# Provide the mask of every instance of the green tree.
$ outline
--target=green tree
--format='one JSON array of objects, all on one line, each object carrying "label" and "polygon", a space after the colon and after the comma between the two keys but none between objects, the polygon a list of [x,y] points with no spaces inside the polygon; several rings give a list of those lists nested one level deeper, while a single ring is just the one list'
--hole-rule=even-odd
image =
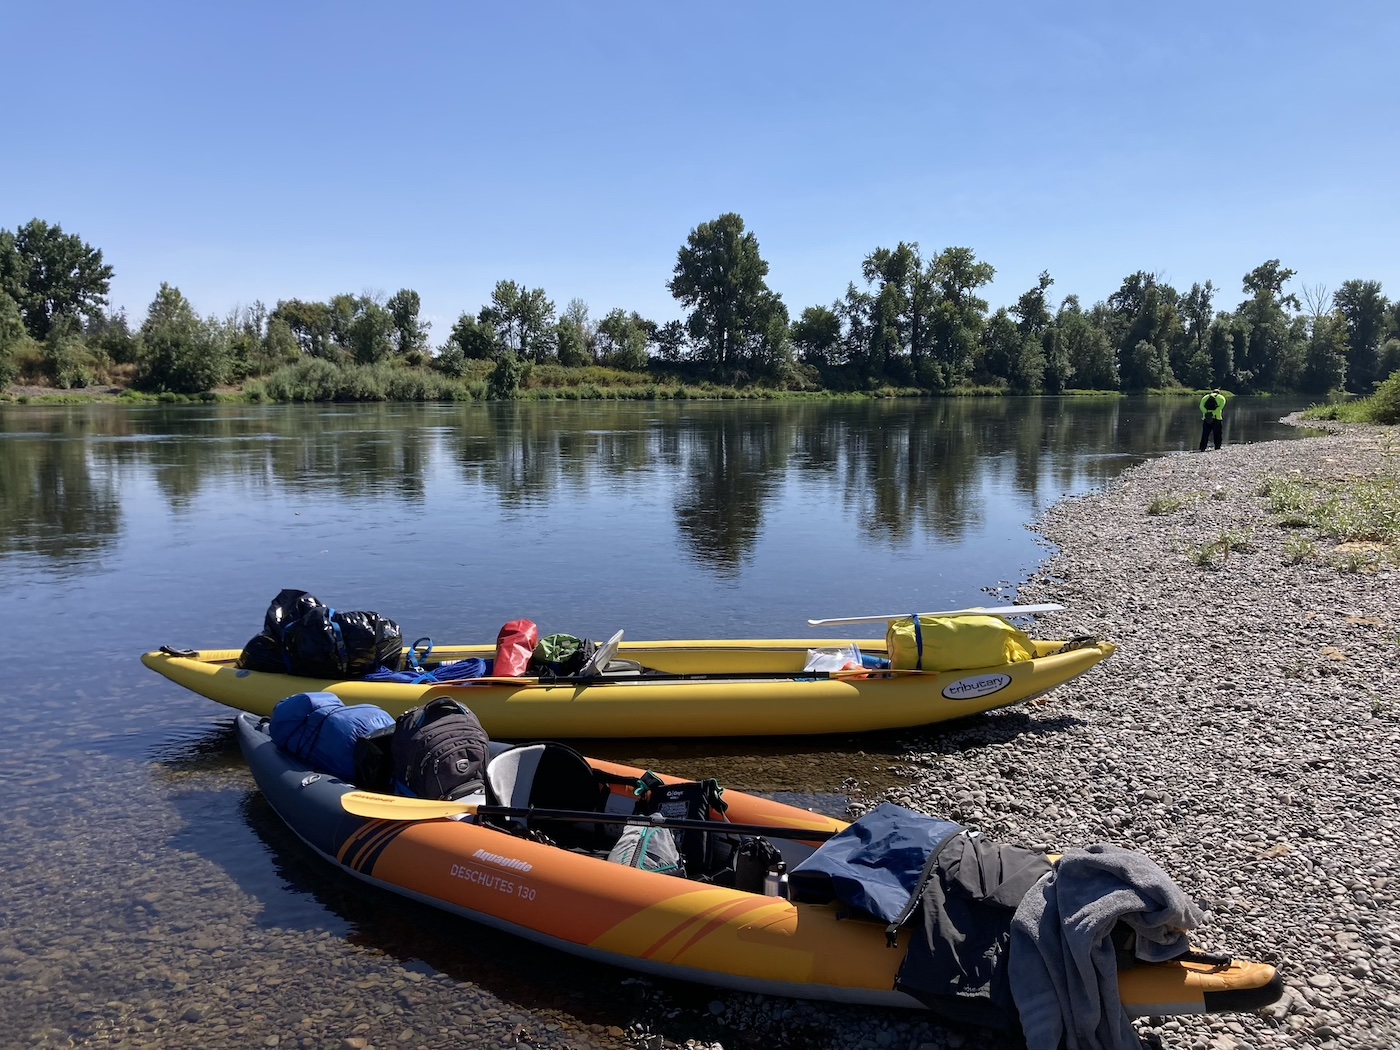
[{"label": "green tree", "polygon": [[941,252],[930,264],[935,293],[931,314],[931,353],[942,376],[942,386],[950,388],[965,377],[975,356],[986,319],[987,301],[975,293],[993,280],[996,271],[990,264],[978,261],[972,249],[965,247],[950,247]]},{"label": "green tree", "polygon": [[1378,374],[1386,378],[1390,377],[1395,371],[1400,370],[1400,338],[1390,338],[1382,346],[1379,357]]},{"label": "green tree", "polygon": [[1056,352],[1047,292],[1053,281],[1047,270],[1041,272],[1037,286],[1022,294],[1010,312],[1016,316],[1021,345],[1012,377],[1014,387],[1021,392],[1034,393],[1046,387],[1055,392],[1063,391],[1072,371],[1066,354]]},{"label": "green tree", "polygon": [[684,359],[688,351],[686,328],[679,320],[670,320],[659,326],[654,337],[657,356],[660,360],[673,363]]},{"label": "green tree", "polygon": [[1208,348],[1214,385],[1228,385],[1234,387],[1248,387],[1252,377],[1251,373],[1242,372],[1236,361],[1236,348],[1243,345],[1247,335],[1244,323],[1234,313],[1220,313],[1209,328]]},{"label": "green tree", "polygon": [[1347,389],[1358,394],[1369,395],[1375,383],[1384,378],[1379,369],[1380,349],[1386,333],[1388,300],[1381,292],[1381,283],[1374,281],[1348,280],[1338,289],[1333,298],[1334,306],[1343,318],[1346,343]]},{"label": "green tree", "polygon": [[295,362],[301,354],[301,348],[289,324],[283,318],[271,317],[268,322],[262,348],[262,360],[260,366],[253,374],[263,374],[274,370],[279,366]]},{"label": "green tree", "polygon": [[1020,359],[1022,339],[1018,325],[1005,307],[998,309],[987,322],[982,330],[979,376],[983,381],[989,380],[1010,383],[1015,375]]},{"label": "green tree", "polygon": [[61,389],[70,389],[88,386],[92,379],[91,373],[86,366],[86,349],[81,338],[80,327],[77,319],[65,314],[59,314],[53,318],[43,345],[42,358],[45,370],[55,386]]},{"label": "green tree", "polygon": [[325,357],[331,334],[331,320],[329,307],[324,303],[304,301],[297,299],[279,301],[270,315],[271,319],[283,321],[296,339],[303,353],[312,356]]},{"label": "green tree", "polygon": [[758,297],[751,324],[744,343],[745,356],[755,377],[780,381],[792,379],[794,375],[789,332],[790,318],[786,307],[777,293],[768,291]]},{"label": "green tree", "polygon": [[868,383],[876,379],[870,358],[872,297],[859,289],[851,281],[843,299],[834,304],[833,309],[840,319],[844,333],[841,358],[837,363],[847,363],[852,365],[857,375]]},{"label": "green tree", "polygon": [[1282,267],[1277,259],[1272,259],[1251,271],[1243,277],[1243,290],[1252,297],[1240,304],[1237,313],[1244,325],[1245,335],[1243,345],[1236,346],[1237,367],[1249,373],[1254,389],[1268,389],[1277,384],[1281,373],[1287,372],[1290,349],[1291,319],[1285,308],[1301,309],[1297,295],[1283,292],[1283,286],[1295,275],[1295,271]]},{"label": "green tree", "polygon": [[0,389],[13,382],[18,372],[15,358],[17,349],[27,333],[18,305],[7,292],[0,290]]},{"label": "green tree", "polygon": [[560,363],[568,366],[579,367],[596,363],[597,347],[597,327],[590,321],[587,304],[579,298],[570,299],[556,325],[555,340]]},{"label": "green tree", "polygon": [[355,300],[352,313],[345,333],[346,343],[353,353],[356,361],[362,364],[372,364],[385,360],[394,352],[396,325],[394,316],[390,311],[367,296],[362,296]]},{"label": "green tree", "polygon": [[610,311],[597,325],[597,340],[603,362],[612,367],[633,371],[644,371],[648,363],[647,349],[649,330],[648,322],[635,312],[629,314],[620,308]]},{"label": "green tree", "polygon": [[552,337],[555,325],[555,307],[541,288],[531,289],[510,280],[501,280],[493,290],[491,302],[480,311],[479,321],[493,329],[501,346],[542,364],[553,354]]},{"label": "green tree", "polygon": [[903,343],[900,321],[903,297],[897,286],[887,283],[872,295],[869,316],[869,332],[867,366],[869,378],[884,380],[912,379],[912,375],[902,359]]},{"label": "green tree", "polygon": [[1139,341],[1121,364],[1124,389],[1139,391],[1153,387],[1164,387],[1172,381],[1169,365],[1161,349],[1146,339]]},{"label": "green tree", "polygon": [[354,341],[352,329],[360,309],[360,297],[347,293],[333,295],[327,304],[327,314],[329,329],[329,344],[341,354],[352,352]]},{"label": "green tree", "polygon": [[261,301],[254,301],[253,305],[236,307],[221,321],[211,319],[208,323],[211,339],[221,343],[227,350],[229,363],[227,379],[237,381],[253,376],[266,374],[281,365],[296,360],[299,352],[289,330],[282,323],[282,328],[291,345],[290,357],[270,358],[267,353],[267,333],[271,323],[267,309]]},{"label": "green tree", "polygon": [[420,320],[421,300],[417,292],[410,289],[400,289],[384,304],[392,318],[396,342],[396,351],[399,356],[425,352],[427,346],[430,324]]},{"label": "green tree", "polygon": [[149,390],[182,393],[197,393],[209,390],[224,381],[228,371],[227,349],[211,337],[209,327],[197,317],[187,299],[173,286],[163,283],[151,304],[140,331],[141,350],[137,374],[138,385]]},{"label": "green tree", "polygon": [[493,325],[470,314],[462,313],[453,328],[449,340],[450,344],[455,345],[465,359],[472,360],[494,360],[504,349]]},{"label": "green tree", "polygon": [[106,303],[113,268],[103,263],[101,251],[86,244],[76,235],[65,235],[58,224],[51,225],[35,218],[11,234],[7,231],[0,232],[0,286],[17,304],[30,334],[37,340],[45,340],[56,317],[63,315],[75,317],[91,315]]},{"label": "green tree", "polygon": [[821,367],[833,365],[840,352],[842,332],[841,320],[835,310],[814,305],[805,309],[800,317],[791,324],[790,340],[803,363]]},{"label": "green tree", "polygon": [[1313,318],[1298,386],[1302,392],[1318,396],[1324,396],[1342,387],[1345,378],[1348,355],[1347,328],[1345,320],[1337,313],[1324,313]]},{"label": "green tree", "polygon": [[113,312],[100,311],[88,318],[84,327],[83,338],[89,347],[106,355],[111,362],[118,364],[135,363],[139,345],[131,329],[124,309]]},{"label": "green tree", "polygon": [[[1119,290],[1108,297],[1108,329],[1117,347],[1120,380],[1123,388],[1136,391],[1152,387],[1168,386],[1175,382],[1170,360],[1170,348],[1179,337],[1180,321],[1176,308],[1179,296],[1173,288],[1160,282],[1156,275],[1140,270],[1125,279]],[[1151,355],[1144,355],[1140,345],[1145,342],[1152,347]]]},{"label": "green tree", "polygon": [[[1200,388],[1226,381],[1226,376],[1215,376],[1211,374],[1211,359],[1208,345],[1210,328],[1213,320],[1213,302],[1215,289],[1211,281],[1207,280],[1204,285],[1195,282],[1188,293],[1181,299],[1179,311],[1184,324],[1185,349],[1179,362],[1173,361],[1174,371],[1181,363],[1187,366],[1181,370],[1185,374],[1195,372],[1187,380],[1190,385]],[[1199,372],[1203,360],[1206,372],[1203,378]]]},{"label": "green tree", "polygon": [[1106,334],[1082,309],[1077,296],[1068,295],[1060,306],[1054,325],[1055,354],[1066,360],[1076,386],[1086,389],[1115,390],[1118,386],[1118,367],[1115,351]]},{"label": "green tree", "polygon": [[524,292],[519,301],[518,324],[521,340],[521,351],[523,355],[537,363],[544,363],[556,355],[553,337],[555,326],[555,304],[549,300],[541,287]]},{"label": "green tree", "polygon": [[885,358],[908,357],[910,374],[918,374],[920,366],[931,350],[934,289],[933,269],[924,265],[917,242],[909,243],[900,241],[895,249],[877,248],[863,260],[862,272],[868,284],[874,285],[877,308],[875,319],[881,330],[874,338],[885,348]]},{"label": "green tree", "polygon": [[493,400],[510,400],[518,397],[521,386],[529,371],[529,365],[520,358],[514,350],[505,350],[498,358],[488,381],[487,396]]},{"label": "green tree", "polygon": [[[717,375],[734,376],[750,368],[765,369],[773,362],[754,359],[754,355],[778,354],[786,344],[786,310],[766,283],[768,264],[762,259],[756,237],[746,231],[741,217],[733,212],[693,228],[681,249],[667,289],[690,311],[686,323],[699,355]],[[783,335],[777,338],[774,327],[780,313],[783,320]]]}]

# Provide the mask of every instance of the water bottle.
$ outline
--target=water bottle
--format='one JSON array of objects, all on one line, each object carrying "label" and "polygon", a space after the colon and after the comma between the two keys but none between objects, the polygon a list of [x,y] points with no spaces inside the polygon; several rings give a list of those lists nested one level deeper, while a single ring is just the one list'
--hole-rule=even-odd
[{"label": "water bottle", "polygon": [[786,865],[781,859],[769,866],[764,879],[764,894],[772,896],[785,896],[786,884]]}]

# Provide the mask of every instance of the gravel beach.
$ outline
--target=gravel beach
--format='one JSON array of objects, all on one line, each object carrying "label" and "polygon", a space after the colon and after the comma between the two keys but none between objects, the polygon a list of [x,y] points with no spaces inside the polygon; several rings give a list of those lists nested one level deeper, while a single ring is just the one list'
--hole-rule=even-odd
[{"label": "gravel beach", "polygon": [[[1172,1048],[1393,1048],[1400,1045],[1400,699],[1395,661],[1400,623],[1400,574],[1383,552],[1366,545],[1338,547],[1315,529],[1283,526],[1263,491],[1283,479],[1330,492],[1400,472],[1393,428],[1356,428],[1305,440],[1265,443],[1153,460],[1125,473],[1104,492],[1060,503],[1036,527],[1060,550],[1018,594],[1020,601],[1061,601],[1068,609],[1044,619],[1045,635],[1091,633],[1117,642],[1117,655],[1079,681],[1021,709],[1007,710],[940,737],[908,756],[908,788],[883,797],[960,821],[1015,844],[1061,849],[1103,842],[1136,847],[1151,855],[1207,913],[1194,939],[1200,948],[1276,962],[1287,982],[1286,998],[1259,1014],[1143,1019],[1143,1041]],[[884,1044],[925,1048],[998,1046],[980,1033],[922,1029]]]}]

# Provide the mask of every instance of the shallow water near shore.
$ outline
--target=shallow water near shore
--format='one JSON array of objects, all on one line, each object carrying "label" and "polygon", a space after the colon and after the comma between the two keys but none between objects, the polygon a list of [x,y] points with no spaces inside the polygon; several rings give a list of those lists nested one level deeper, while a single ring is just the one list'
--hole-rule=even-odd
[{"label": "shallow water near shore", "polygon": [[[398,621],[408,638],[488,642],[504,621],[527,615],[549,630],[602,638],[621,626],[629,637],[804,637],[807,619],[1007,601],[1048,550],[1025,526],[1057,499],[1095,489],[1145,457],[1186,452],[1200,436],[1196,410],[1186,401],[1047,398],[1030,400],[718,405],[0,407],[0,593],[10,660],[0,672],[8,715],[0,782],[8,791],[0,865],[7,889],[0,932],[0,1027],[20,1045],[303,1046],[479,1045],[598,1046],[637,1041],[640,1032],[742,1044],[706,1017],[713,991],[650,981],[584,963],[364,887],[324,864],[283,827],[253,787],[230,730],[231,712],[146,672],[137,656],[162,644],[238,647],[258,630],[267,601],[282,587],[304,587],[338,608],[375,610]],[[761,741],[596,741],[584,751],[843,812],[847,797],[899,788],[910,741],[937,752],[946,729]],[[1275,421],[1300,404],[1243,399],[1231,403],[1228,442],[1298,437]],[[980,720],[990,740],[1028,729],[1015,708]],[[816,1045],[794,1015],[791,1045]]]}]

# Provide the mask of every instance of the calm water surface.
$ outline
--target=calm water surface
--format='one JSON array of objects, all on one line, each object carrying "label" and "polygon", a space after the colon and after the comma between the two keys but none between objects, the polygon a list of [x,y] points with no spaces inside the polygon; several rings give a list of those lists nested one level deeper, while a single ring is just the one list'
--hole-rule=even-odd
[{"label": "calm water surface", "polygon": [[[361,888],[308,855],[254,791],[230,730],[231,712],[146,672],[137,656],[157,646],[237,647],[258,631],[268,600],[283,587],[305,588],[336,608],[375,610],[399,622],[407,638],[490,642],[503,622],[528,616],[546,633],[647,638],[808,636],[807,619],[1006,601],[1049,551],[1026,526],[1056,499],[1098,487],[1141,458],[1187,452],[1199,438],[1198,412],[1188,401],[1053,398],[789,404],[566,404],[467,406],[0,407],[0,597],[6,730],[0,750],[0,872],[0,1045],[232,1045],[332,1046],[357,1035],[375,1045],[509,1045],[525,1026],[536,1045],[610,1045],[609,1029],[646,1019],[646,1002],[616,995],[618,977]],[[756,791],[789,792],[838,813],[848,779],[882,787],[909,734],[779,742],[598,742],[585,750]],[[1276,420],[1301,404],[1239,398],[1228,411],[1227,442],[1299,437]]]}]

